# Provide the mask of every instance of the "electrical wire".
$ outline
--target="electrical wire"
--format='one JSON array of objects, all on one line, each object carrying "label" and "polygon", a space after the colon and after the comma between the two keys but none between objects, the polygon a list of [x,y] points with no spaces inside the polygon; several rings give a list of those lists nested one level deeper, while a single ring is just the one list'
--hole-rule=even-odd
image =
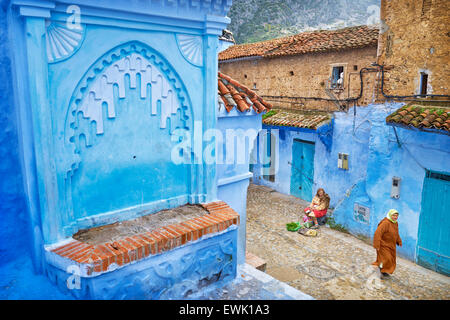
[{"label": "electrical wire", "polygon": [[360,73],[360,91],[358,96],[344,99],[334,99],[319,97],[312,97],[290,96],[279,96],[265,95],[261,95],[262,98],[273,99],[284,99],[305,100],[315,100],[319,101],[338,102],[355,102],[361,98],[363,93],[363,73],[367,71],[368,72],[378,72],[378,69],[374,68],[370,68],[366,67],[360,69],[359,75]]},{"label": "electrical wire", "polygon": [[[428,97],[445,97],[450,98],[450,95],[445,95],[425,94],[426,95],[420,94],[406,96],[388,95],[384,93],[384,66],[377,63],[373,63],[372,65],[378,67],[381,71],[381,78],[382,76],[381,83],[381,92],[384,97],[388,99],[400,99],[404,100],[405,99],[410,98],[423,97],[421,98]],[[443,102],[449,101],[450,100],[437,100]],[[423,101],[421,100],[406,100],[409,101]]]}]

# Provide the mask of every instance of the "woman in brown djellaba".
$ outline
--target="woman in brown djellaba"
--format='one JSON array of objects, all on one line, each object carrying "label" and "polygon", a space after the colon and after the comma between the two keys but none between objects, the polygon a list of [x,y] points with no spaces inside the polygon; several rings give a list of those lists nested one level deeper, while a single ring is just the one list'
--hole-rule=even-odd
[{"label": "woman in brown djellaba", "polygon": [[391,209],[387,214],[387,216],[379,223],[374,235],[373,245],[377,252],[377,259],[372,265],[377,266],[384,277],[387,277],[394,272],[396,265],[396,245],[402,246],[402,241],[399,235],[398,226],[398,222],[397,222],[399,214],[395,209]]}]

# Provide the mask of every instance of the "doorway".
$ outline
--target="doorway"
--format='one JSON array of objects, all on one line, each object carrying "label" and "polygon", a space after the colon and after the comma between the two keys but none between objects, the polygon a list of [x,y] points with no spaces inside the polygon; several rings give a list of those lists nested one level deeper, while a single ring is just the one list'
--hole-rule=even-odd
[{"label": "doorway", "polygon": [[431,171],[427,171],[423,186],[422,199],[422,206],[419,221],[419,229],[417,251],[417,263],[425,267],[446,275],[450,277],[450,237],[449,233],[450,227],[450,220],[448,217],[450,205],[450,175]]},{"label": "doorway", "polygon": [[294,139],[293,143],[292,152],[291,177],[290,194],[307,201],[311,201],[312,197],[314,173],[314,163],[315,143],[310,141]]}]

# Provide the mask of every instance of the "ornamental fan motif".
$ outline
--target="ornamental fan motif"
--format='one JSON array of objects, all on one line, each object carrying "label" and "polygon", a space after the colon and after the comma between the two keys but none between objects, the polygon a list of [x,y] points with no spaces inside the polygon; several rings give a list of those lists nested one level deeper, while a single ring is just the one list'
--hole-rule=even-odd
[{"label": "ornamental fan motif", "polygon": [[202,37],[198,36],[178,34],[177,39],[180,50],[185,58],[194,65],[199,66],[203,66],[203,42]]},{"label": "ornamental fan motif", "polygon": [[47,54],[48,62],[52,63],[71,56],[74,51],[80,46],[84,36],[84,28],[80,27],[79,29],[73,28],[68,28],[66,24],[47,21],[46,42]]}]

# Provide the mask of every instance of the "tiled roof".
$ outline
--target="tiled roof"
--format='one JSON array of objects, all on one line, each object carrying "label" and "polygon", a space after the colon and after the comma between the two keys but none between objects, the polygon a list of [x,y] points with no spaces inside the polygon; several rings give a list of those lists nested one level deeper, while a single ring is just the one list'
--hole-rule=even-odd
[{"label": "tiled roof", "polygon": [[379,28],[375,26],[358,26],[335,30],[324,30],[305,32],[296,35],[255,43],[232,46],[218,54],[220,61],[253,56],[266,57],[272,57],[294,55],[317,52],[335,51],[345,49],[366,47],[367,46],[376,45],[378,41]]},{"label": "tiled roof", "polygon": [[267,125],[276,126],[286,126],[291,127],[306,128],[315,130],[322,125],[331,121],[331,115],[322,113],[315,113],[296,111],[289,111],[273,110],[273,115],[268,114],[268,116],[263,119],[263,123]]},{"label": "tiled roof", "polygon": [[274,49],[294,36],[287,37],[269,40],[255,43],[234,45],[219,53],[219,61],[227,60],[231,59],[248,57],[255,56],[263,56],[266,51]]},{"label": "tiled roof", "polygon": [[235,106],[240,112],[249,111],[251,107],[258,113],[260,113],[271,109],[272,105],[268,103],[258,96],[256,93],[245,86],[239,83],[230,77],[219,72],[218,75],[218,92],[219,104],[223,104],[229,113]]},{"label": "tiled roof", "polygon": [[438,106],[422,105],[414,103],[411,103],[397,110],[386,118],[386,123],[397,124],[404,126],[425,130],[429,129],[443,131],[443,133],[450,134],[450,107],[446,106]]}]

